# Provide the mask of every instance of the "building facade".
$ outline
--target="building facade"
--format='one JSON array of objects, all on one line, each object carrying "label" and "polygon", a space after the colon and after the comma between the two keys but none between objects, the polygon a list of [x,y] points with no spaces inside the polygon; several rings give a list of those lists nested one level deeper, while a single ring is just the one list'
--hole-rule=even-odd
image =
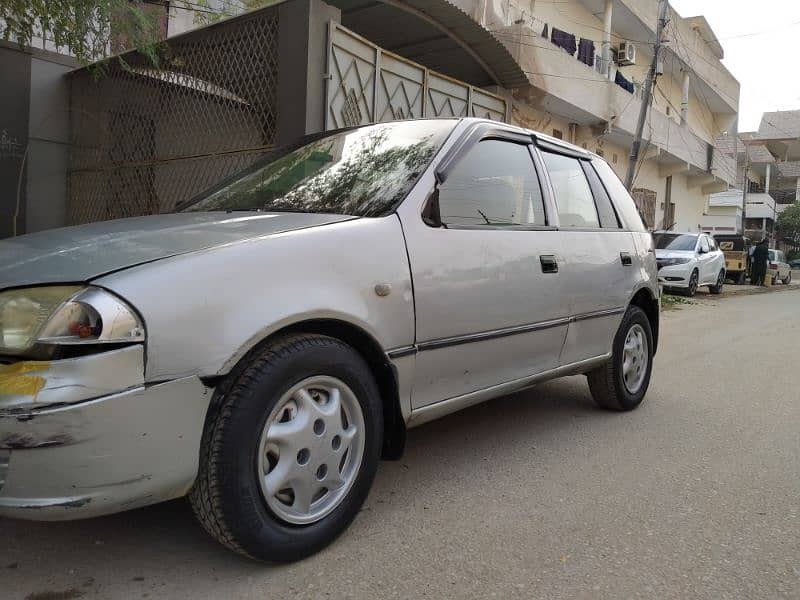
[{"label": "building facade", "polygon": [[[70,75],[72,113],[67,218],[69,224],[166,210],[253,161],[274,146],[316,131],[373,122],[415,117],[478,116],[511,122],[573,142],[603,156],[623,178],[642,100],[642,85],[653,55],[659,0],[391,0],[290,0],[193,30],[201,21],[179,2],[169,9],[168,32],[187,31],[169,39],[170,62],[155,70],[134,53],[124,55],[130,70],[110,68],[107,77],[97,82],[83,69]],[[636,167],[633,194],[650,227],[700,231],[710,194],[726,190],[736,182],[736,154],[716,145],[721,133],[735,130],[740,85],[722,64],[723,50],[703,17],[683,18],[670,9],[651,107],[645,124],[641,158]]]}]

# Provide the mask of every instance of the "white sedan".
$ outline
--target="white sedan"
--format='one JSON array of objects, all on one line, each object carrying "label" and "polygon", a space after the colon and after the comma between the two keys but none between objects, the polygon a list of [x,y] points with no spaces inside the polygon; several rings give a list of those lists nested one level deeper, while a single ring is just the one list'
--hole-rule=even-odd
[{"label": "white sedan", "polygon": [[708,286],[711,294],[721,294],[725,278],[725,257],[711,235],[694,233],[656,232],[653,235],[654,239],[659,281],[665,288],[674,288],[682,290],[689,296],[694,296],[699,287]]}]

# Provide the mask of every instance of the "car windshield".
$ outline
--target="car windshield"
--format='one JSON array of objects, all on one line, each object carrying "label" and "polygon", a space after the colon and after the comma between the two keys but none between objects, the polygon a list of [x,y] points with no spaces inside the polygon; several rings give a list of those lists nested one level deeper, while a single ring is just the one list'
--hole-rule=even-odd
[{"label": "car windshield", "polygon": [[299,148],[274,154],[245,172],[228,180],[210,192],[181,207],[181,211],[255,210],[259,211],[329,213],[367,217],[387,215],[405,197],[456,124],[456,120],[424,120],[381,124],[345,131],[318,139]]},{"label": "car windshield", "polygon": [[656,249],[661,249],[679,251],[694,251],[697,240],[697,236],[688,234],[658,233],[653,235]]}]

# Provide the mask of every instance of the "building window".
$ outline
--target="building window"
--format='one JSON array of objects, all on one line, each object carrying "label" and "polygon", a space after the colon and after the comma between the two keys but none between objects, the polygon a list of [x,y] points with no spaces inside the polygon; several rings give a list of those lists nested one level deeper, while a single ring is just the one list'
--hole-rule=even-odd
[{"label": "building window", "polygon": [[613,152],[612,159],[613,164],[617,164],[618,160],[618,154]]},{"label": "building window", "polygon": [[563,139],[563,135],[562,131],[557,129],[553,129],[552,133],[553,137],[559,139]]}]

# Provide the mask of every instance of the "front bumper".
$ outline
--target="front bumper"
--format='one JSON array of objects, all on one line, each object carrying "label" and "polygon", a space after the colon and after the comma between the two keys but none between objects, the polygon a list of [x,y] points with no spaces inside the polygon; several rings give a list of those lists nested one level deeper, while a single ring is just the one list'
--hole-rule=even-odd
[{"label": "front bumper", "polygon": [[[137,352],[131,348],[125,350],[44,364],[19,363],[0,369],[0,516],[40,520],[67,520],[108,514],[143,506],[185,495],[193,483],[198,469],[200,443],[211,392],[196,376],[146,386],[143,381],[132,387],[131,359]],[[97,396],[97,389],[105,389],[115,377],[126,389]],[[101,373],[95,368],[99,364],[112,371]],[[143,375],[143,362],[135,369]]]},{"label": "front bumper", "polygon": [[658,280],[664,287],[673,288],[688,288],[692,270],[686,265],[663,266],[658,272]]}]

